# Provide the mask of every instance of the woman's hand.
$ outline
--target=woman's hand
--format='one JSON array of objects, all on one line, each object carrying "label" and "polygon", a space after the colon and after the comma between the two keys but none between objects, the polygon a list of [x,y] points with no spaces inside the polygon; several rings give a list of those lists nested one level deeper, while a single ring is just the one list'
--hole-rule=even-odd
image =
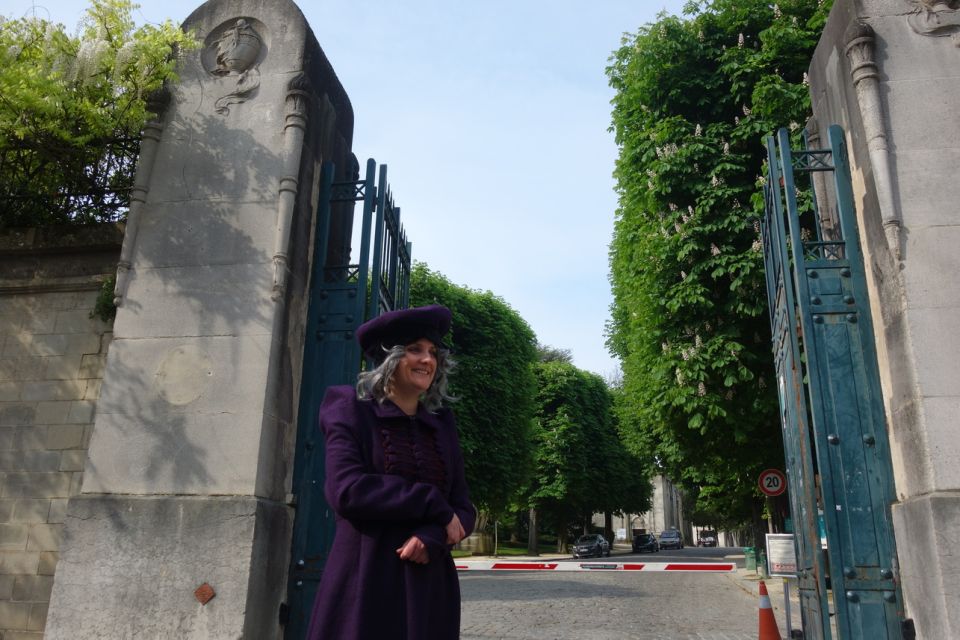
[{"label": "woman's hand", "polygon": [[420,564],[427,564],[429,561],[429,554],[426,546],[417,536],[412,536],[399,548],[396,551],[401,560],[406,560]]},{"label": "woman's hand", "polygon": [[446,544],[456,544],[462,540],[466,535],[465,529],[464,529],[458,516],[454,514],[451,520],[446,526]]}]

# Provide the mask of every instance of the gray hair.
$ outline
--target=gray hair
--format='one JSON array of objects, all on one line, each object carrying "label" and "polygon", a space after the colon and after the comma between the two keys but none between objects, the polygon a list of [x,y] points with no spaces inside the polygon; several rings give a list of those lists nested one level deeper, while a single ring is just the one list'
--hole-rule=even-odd
[{"label": "gray hair", "polygon": [[[369,371],[364,371],[359,374],[356,388],[358,398],[362,400],[371,398],[381,404],[389,395],[392,379],[398,364],[405,354],[406,345],[397,345],[385,350],[386,355],[382,363]],[[434,379],[427,391],[422,394],[420,401],[428,411],[435,412],[446,402],[455,401],[454,397],[449,395],[447,390],[449,375],[456,363],[451,358],[448,349],[437,347],[437,364]]]}]

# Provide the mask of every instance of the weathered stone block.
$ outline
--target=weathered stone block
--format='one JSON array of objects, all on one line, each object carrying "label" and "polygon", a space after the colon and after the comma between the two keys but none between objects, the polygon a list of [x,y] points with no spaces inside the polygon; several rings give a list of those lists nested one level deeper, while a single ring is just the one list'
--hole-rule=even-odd
[{"label": "weathered stone block", "polygon": [[28,451],[26,450],[46,449],[46,437],[47,431],[46,427],[26,426],[16,428],[14,438],[13,449]]},{"label": "weathered stone block", "polygon": [[24,631],[7,631],[4,636],[4,640],[43,640],[44,635],[42,632]]},{"label": "weathered stone block", "polygon": [[87,456],[86,450],[80,449],[66,450],[60,453],[60,458],[59,471],[83,471]]},{"label": "weathered stone block", "polygon": [[7,473],[4,481],[5,497],[30,498],[64,498],[70,496],[71,474],[67,473]]},{"label": "weathered stone block", "polygon": [[20,356],[0,359],[0,381],[17,381],[38,380],[43,378],[46,366],[46,359],[39,356]]},{"label": "weathered stone block", "polygon": [[67,338],[66,352],[71,353],[92,354],[100,352],[101,346],[101,337],[97,334],[69,334]]},{"label": "weathered stone block", "polygon": [[58,551],[61,543],[64,524],[39,524],[31,526],[28,536],[27,551]]},{"label": "weathered stone block", "polygon": [[21,396],[24,401],[38,401],[71,400],[82,399],[86,388],[86,382],[79,380],[66,380],[60,381],[24,382]]},{"label": "weathered stone block", "polygon": [[11,521],[14,505],[16,501],[12,499],[5,499],[0,499],[0,523],[7,523]]},{"label": "weathered stone block", "polygon": [[15,576],[14,581],[13,600],[23,602],[49,602],[53,582],[53,578],[48,576]]},{"label": "weathered stone block", "polygon": [[[40,554],[32,551],[0,551],[0,574],[9,575],[36,575],[39,564],[39,560]],[[2,628],[2,623],[0,623],[0,628]]]},{"label": "weathered stone block", "polygon": [[93,422],[96,405],[96,401],[82,400],[71,402],[70,408],[67,420],[68,423],[80,423],[85,424]]},{"label": "weathered stone block", "polygon": [[[0,601],[0,618],[3,622],[2,626],[7,629],[26,629],[29,617],[30,604],[23,602],[4,602]],[[12,637],[9,633],[5,631],[3,638]]]},{"label": "weathered stone block", "polygon": [[17,403],[4,403],[0,405],[0,427],[24,426],[25,425],[33,424],[36,408],[35,404]]},{"label": "weathered stone block", "polygon": [[47,427],[46,448],[51,450],[70,449],[80,448],[83,444],[84,430],[84,424],[67,424],[63,425],[52,425]]},{"label": "weathered stone block", "polygon": [[11,522],[20,523],[46,523],[50,508],[50,499],[17,499],[14,504],[14,508]]},{"label": "weathered stone block", "polygon": [[54,499],[51,499],[50,509],[47,518],[47,522],[53,524],[59,524],[64,522],[68,502],[68,498],[58,498]]},{"label": "weathered stone block", "polygon": [[38,575],[45,575],[54,576],[59,554],[53,551],[39,552],[37,572]]},{"label": "weathered stone block", "polygon": [[104,368],[106,359],[106,353],[101,354],[83,354],[79,370],[78,377],[82,379],[98,378],[102,378]]},{"label": "weathered stone block", "polygon": [[80,309],[76,310],[62,311],[56,313],[55,332],[63,334],[82,333],[98,333],[103,331],[107,325],[97,317],[91,318],[89,309]]},{"label": "weathered stone block", "polygon": [[233,264],[251,262],[251,253],[267,257],[264,253],[257,251],[256,247],[271,247],[275,236],[275,220],[270,216],[263,216],[263,203],[238,202],[226,208],[220,203],[200,200],[187,203],[179,202],[157,203],[152,206],[151,215],[144,219],[139,234],[138,250],[145,266],[151,268]]},{"label": "weathered stone block", "polygon": [[89,379],[87,383],[83,397],[84,400],[88,400],[97,401],[100,394],[102,383],[101,379]]},{"label": "weathered stone block", "polygon": [[16,428],[6,427],[0,427],[0,451],[8,450],[13,448],[14,439],[16,432]]},{"label": "weathered stone block", "polygon": [[22,384],[18,382],[0,382],[0,402],[15,401],[20,399]]},{"label": "weathered stone block", "polygon": [[[279,638],[276,614],[283,595],[291,522],[288,508],[251,498],[133,498],[80,496],[71,500],[64,539],[46,629],[46,640],[140,637],[156,639],[215,638]],[[205,581],[217,591],[217,597],[206,607],[198,606],[192,592]]]},{"label": "weathered stone block", "polygon": [[44,358],[45,366],[44,379],[49,381],[78,379],[80,377],[81,361],[84,355],[80,353],[68,353],[67,355]]},{"label": "weathered stone block", "polygon": [[62,424],[67,421],[67,417],[70,407],[72,401],[50,401],[37,403],[36,411],[33,423],[37,425],[45,425]]},{"label": "weathered stone block", "polygon": [[0,575],[0,601],[8,601],[12,597],[13,589],[13,576],[4,575]]},{"label": "weathered stone block", "polygon": [[23,471],[42,472],[59,470],[60,454],[55,451],[47,451],[34,450],[30,451],[0,451],[0,469],[11,471]]},{"label": "weathered stone block", "polygon": [[917,368],[917,385],[921,396],[956,396],[958,391],[955,381],[960,380],[960,335],[956,331],[958,313],[960,313],[960,304],[952,307],[945,305],[938,308],[912,309],[908,311],[909,333],[913,343],[914,354],[917,362],[921,362],[925,365]]},{"label": "weathered stone block", "polygon": [[115,341],[125,338],[152,338],[156,336],[176,337],[270,335],[274,303],[270,297],[272,286],[272,263],[265,253],[261,256],[263,261],[251,264],[234,264],[138,270],[127,292],[130,303],[117,317],[114,327]]},{"label": "weathered stone block", "polygon": [[35,603],[31,605],[27,628],[30,631],[43,631],[45,626],[49,603]]},{"label": "weathered stone block", "polygon": [[0,550],[12,550],[21,551],[26,549],[26,545],[28,534],[28,525],[24,524],[0,524]]},{"label": "weathered stone block", "polygon": [[914,617],[919,638],[949,638],[960,637],[960,611],[951,605],[956,595],[951,587],[960,571],[960,556],[952,552],[960,542],[960,495],[956,491],[921,496],[894,505],[892,511],[899,542],[909,540],[910,544],[897,544],[903,588],[907,606],[906,617]]}]

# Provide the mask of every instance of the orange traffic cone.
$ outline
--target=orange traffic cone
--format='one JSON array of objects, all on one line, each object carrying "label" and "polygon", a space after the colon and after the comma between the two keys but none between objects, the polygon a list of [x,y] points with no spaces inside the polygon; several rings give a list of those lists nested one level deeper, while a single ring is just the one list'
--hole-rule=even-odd
[{"label": "orange traffic cone", "polygon": [[765,583],[761,580],[759,584],[760,605],[759,606],[759,625],[758,640],[782,640]]}]

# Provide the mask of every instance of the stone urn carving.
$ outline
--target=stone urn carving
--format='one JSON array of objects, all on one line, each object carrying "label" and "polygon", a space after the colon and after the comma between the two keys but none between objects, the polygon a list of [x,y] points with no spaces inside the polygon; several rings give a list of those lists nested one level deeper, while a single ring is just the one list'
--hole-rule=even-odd
[{"label": "stone urn carving", "polygon": [[213,31],[208,39],[203,58],[205,67],[212,75],[224,78],[235,79],[235,87],[215,101],[215,111],[222,115],[229,115],[231,105],[240,104],[255,96],[260,83],[259,64],[265,56],[267,46],[263,36],[254,25],[264,26],[254,19],[239,17],[222,24],[220,28]]},{"label": "stone urn carving", "polygon": [[231,29],[227,29],[215,43],[217,68],[212,72],[218,75],[239,74],[249,69],[256,61],[259,55],[262,44],[261,38],[245,19],[239,18]]}]

